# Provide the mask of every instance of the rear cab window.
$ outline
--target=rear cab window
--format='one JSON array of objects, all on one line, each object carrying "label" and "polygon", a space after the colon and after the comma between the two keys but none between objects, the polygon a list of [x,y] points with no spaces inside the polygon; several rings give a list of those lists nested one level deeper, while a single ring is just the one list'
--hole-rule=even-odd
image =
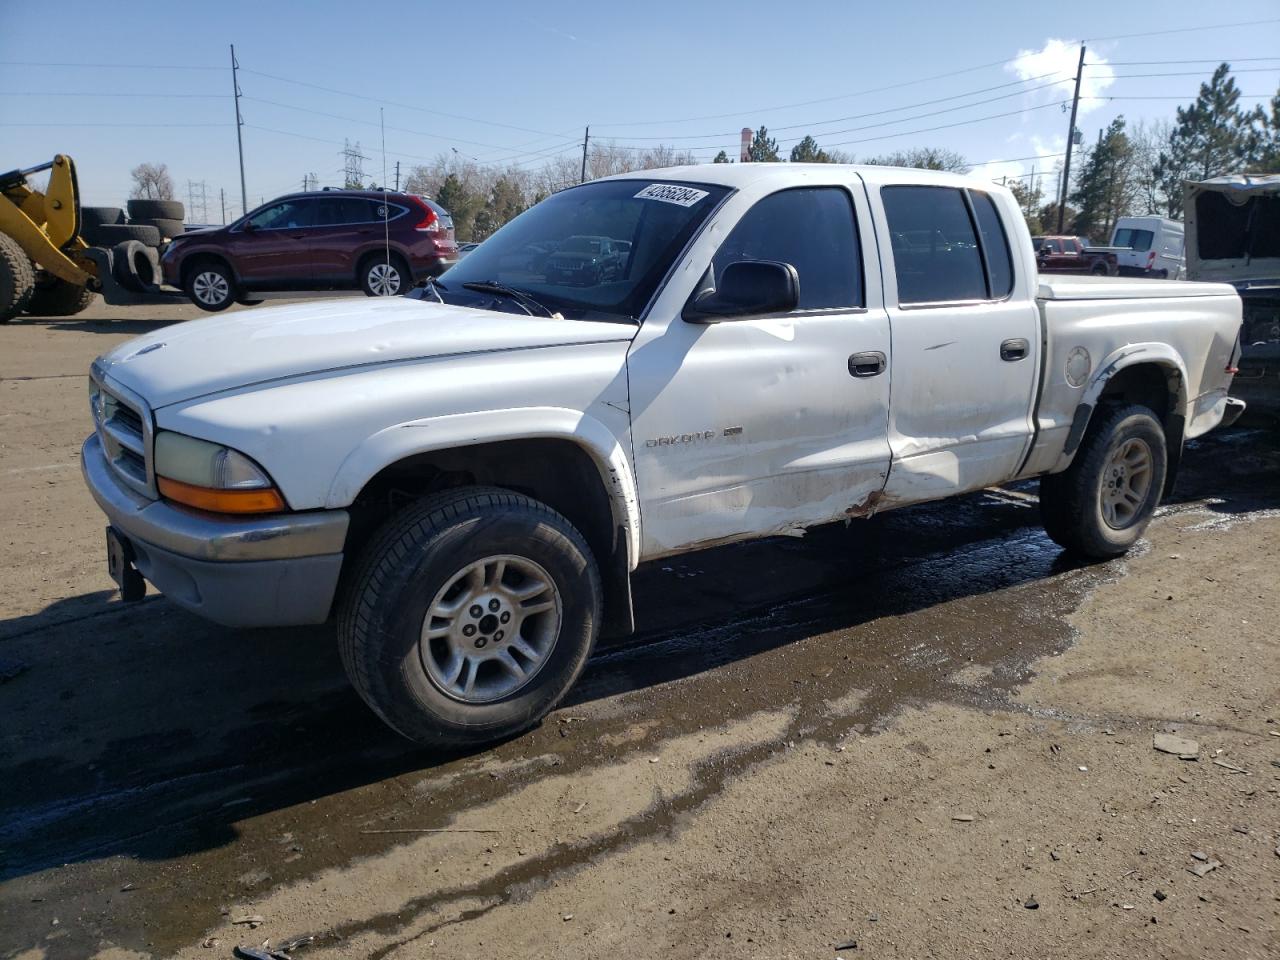
[{"label": "rear cab window", "polygon": [[[939,185],[888,185],[881,188],[881,197],[890,234],[899,304],[904,306],[999,300],[1011,294],[1014,280],[1011,247],[997,208],[989,193]],[[1045,240],[1043,251],[1058,252],[1058,241]]]}]

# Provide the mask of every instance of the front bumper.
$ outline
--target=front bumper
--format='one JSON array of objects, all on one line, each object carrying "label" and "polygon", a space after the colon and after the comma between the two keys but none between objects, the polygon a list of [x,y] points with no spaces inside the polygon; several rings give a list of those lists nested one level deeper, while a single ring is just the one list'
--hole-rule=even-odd
[{"label": "front bumper", "polygon": [[344,509],[252,517],[223,517],[191,511],[140,495],[118,480],[95,433],[82,446],[82,470],[90,492],[118,534],[130,541],[138,571],[171,600],[204,617],[229,626],[277,626],[321,623],[327,619],[337,587],[349,517]]}]

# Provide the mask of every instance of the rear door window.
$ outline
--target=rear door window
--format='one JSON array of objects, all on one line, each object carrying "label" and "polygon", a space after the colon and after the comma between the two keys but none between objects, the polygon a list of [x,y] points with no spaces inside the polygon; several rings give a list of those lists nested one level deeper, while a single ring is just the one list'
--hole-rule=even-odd
[{"label": "rear door window", "polygon": [[881,194],[891,238],[900,304],[919,304],[982,300],[987,297],[987,282],[976,235],[963,192],[959,188],[907,185],[882,187]]},{"label": "rear door window", "polygon": [[[969,191],[981,238],[983,251],[989,278],[989,298],[1000,299],[1010,294],[1013,286],[1013,273],[1011,251],[998,211],[990,195],[979,191]],[[1077,252],[1073,246],[1072,252]]]},{"label": "rear door window", "polygon": [[729,263],[745,260],[767,260],[792,264],[799,277],[799,310],[810,310],[860,306],[864,304],[860,251],[851,200],[846,190],[838,187],[815,187],[784,190],[761,199],[738,222],[715,254],[713,264],[717,285]]}]

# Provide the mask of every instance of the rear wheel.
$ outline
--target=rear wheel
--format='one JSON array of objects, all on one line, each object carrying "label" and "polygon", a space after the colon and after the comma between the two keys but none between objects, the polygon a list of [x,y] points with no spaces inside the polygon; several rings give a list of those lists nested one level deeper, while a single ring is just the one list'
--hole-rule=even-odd
[{"label": "rear wheel", "polygon": [[596,565],[582,536],[565,518],[534,499],[496,488],[470,488],[434,495],[389,520],[363,554],[342,605],[338,623],[340,650],[348,675],[362,698],[391,727],[416,742],[439,746],[469,746],[504,738],[535,724],[565,695],[582,671],[597,636],[602,594]]},{"label": "rear wheel", "polygon": [[228,266],[220,262],[207,260],[193,265],[187,273],[184,284],[184,290],[196,306],[205,311],[216,312],[223,310],[230,306],[236,300],[236,284]]},{"label": "rear wheel", "polygon": [[1040,501],[1043,524],[1051,538],[1069,551],[1091,558],[1108,558],[1122,555],[1141,537],[1158,505],[1168,468],[1165,433],[1152,409],[1132,403],[1118,408],[1099,408],[1069,469],[1061,473],[1045,476],[1040,482]]},{"label": "rear wheel", "polygon": [[1091,273],[1096,276],[1104,276],[1108,275],[1108,267],[1103,263],[1096,263],[1091,269]]},{"label": "rear wheel", "polygon": [[389,258],[380,254],[366,259],[362,265],[360,273],[362,288],[367,296],[394,296],[406,292],[411,285],[409,272],[407,266],[399,256],[393,254]]},{"label": "rear wheel", "polygon": [[0,234],[0,324],[7,323],[26,308],[34,292],[35,269],[32,263],[18,243],[10,237]]}]

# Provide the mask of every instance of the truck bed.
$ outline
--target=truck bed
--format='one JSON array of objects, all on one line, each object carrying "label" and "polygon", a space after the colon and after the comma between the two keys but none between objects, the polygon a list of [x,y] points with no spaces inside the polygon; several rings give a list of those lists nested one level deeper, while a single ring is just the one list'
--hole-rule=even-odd
[{"label": "truck bed", "polygon": [[1077,275],[1040,274],[1037,295],[1040,300],[1060,301],[1069,300],[1104,300],[1127,299],[1210,297],[1234,294],[1234,289],[1229,284],[1192,282],[1128,277],[1101,277]]}]

